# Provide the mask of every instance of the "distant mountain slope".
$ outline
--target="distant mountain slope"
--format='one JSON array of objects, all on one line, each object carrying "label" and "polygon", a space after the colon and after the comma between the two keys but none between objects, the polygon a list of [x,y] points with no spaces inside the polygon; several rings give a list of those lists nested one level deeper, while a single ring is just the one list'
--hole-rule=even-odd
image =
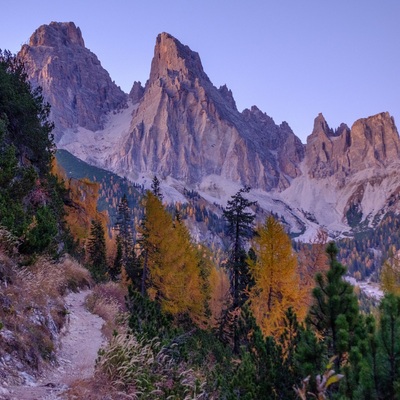
[{"label": "distant mountain slope", "polygon": [[100,188],[98,206],[99,211],[107,211],[110,218],[111,227],[115,224],[117,212],[117,207],[123,195],[126,194],[134,217],[136,217],[136,221],[140,219],[142,214],[140,204],[143,193],[141,186],[136,186],[127,180],[109,171],[90,165],[76,157],[67,151],[59,149],[56,154],[57,162],[63,169],[69,178],[81,179],[86,178],[93,182],[100,183]]}]

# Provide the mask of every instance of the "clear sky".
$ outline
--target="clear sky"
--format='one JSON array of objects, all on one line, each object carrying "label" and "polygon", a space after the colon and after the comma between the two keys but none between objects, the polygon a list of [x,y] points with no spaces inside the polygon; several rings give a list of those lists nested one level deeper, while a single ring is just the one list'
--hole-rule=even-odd
[{"label": "clear sky", "polygon": [[350,126],[358,119],[388,110],[400,128],[400,0],[170,0],[38,0],[14,0],[1,7],[0,48],[17,52],[38,26],[54,21],[63,22],[72,21],[80,27],[87,47],[96,54],[115,82],[127,93],[135,80],[144,83],[148,79],[157,33],[168,32],[200,54],[204,69],[215,86],[226,84],[232,91],[239,110],[256,105],[279,123],[286,120],[303,142],[312,130],[314,118],[322,111],[330,127],[335,128],[343,121]]}]

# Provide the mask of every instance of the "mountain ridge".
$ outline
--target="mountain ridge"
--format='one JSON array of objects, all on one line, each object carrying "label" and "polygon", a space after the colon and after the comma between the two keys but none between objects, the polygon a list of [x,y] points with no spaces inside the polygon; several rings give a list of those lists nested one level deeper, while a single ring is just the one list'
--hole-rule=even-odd
[{"label": "mountain ridge", "polygon": [[[93,53],[81,47],[84,43],[80,30],[72,23],[52,23],[49,27],[43,26],[34,34],[29,46],[22,48],[19,56],[28,66],[28,73],[33,84],[42,84],[45,98],[59,97],[53,106],[54,114],[61,122],[57,139],[59,148],[63,148],[88,162],[147,186],[155,174],[178,194],[171,194],[170,200],[183,195],[183,187],[199,191],[211,202],[223,203],[242,185],[251,185],[255,197],[264,210],[276,212],[304,237],[310,239],[319,226],[327,229],[332,236],[350,234],[360,224],[371,226],[388,210],[399,212],[397,193],[400,189],[400,184],[394,173],[399,162],[400,140],[393,118],[386,112],[355,121],[350,129],[345,123],[332,130],[321,113],[315,118],[313,130],[304,145],[285,121],[278,126],[272,118],[254,106],[239,113],[232,93],[226,85],[216,89],[203,69],[199,54],[167,33],[161,33],[156,40],[149,78],[144,87],[138,82],[134,83],[129,96],[114,90],[111,80],[100,64],[82,63]],[[65,91],[57,91],[57,84],[48,85],[49,76],[43,74],[48,64],[39,65],[40,59],[36,54],[46,53],[47,49],[42,49],[44,37],[51,36],[53,44],[61,41],[53,37],[58,28],[60,38],[70,34],[71,46],[86,57],[70,56],[71,48],[53,46],[52,60],[57,57],[80,72],[80,89],[74,79],[66,81],[64,71],[56,69],[51,77],[53,82],[62,82],[67,92],[83,93],[82,104],[93,104],[89,107],[65,111]],[[92,85],[93,79],[109,89],[110,97],[101,98]],[[82,124],[78,117],[82,111],[94,125]],[[92,107],[100,101],[102,108]],[[53,36],[44,34],[48,28]]]}]

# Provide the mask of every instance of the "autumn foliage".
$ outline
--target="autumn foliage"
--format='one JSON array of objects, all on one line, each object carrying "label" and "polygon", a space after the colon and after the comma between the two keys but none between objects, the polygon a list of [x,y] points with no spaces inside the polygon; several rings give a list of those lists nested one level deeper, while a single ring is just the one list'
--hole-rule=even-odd
[{"label": "autumn foliage", "polygon": [[149,274],[148,278],[147,291],[151,299],[157,300],[161,305],[163,311],[176,315],[187,313],[194,321],[203,318],[204,312],[204,294],[201,289],[202,285],[198,259],[195,246],[192,242],[187,228],[180,222],[173,219],[163,206],[159,198],[148,191],[145,198],[145,219],[140,231],[143,237],[142,243],[143,251],[147,252],[147,263]]},{"label": "autumn foliage", "polygon": [[277,337],[283,332],[283,323],[287,309],[291,307],[300,315],[304,314],[302,307],[301,291],[299,285],[299,278],[297,270],[297,258],[293,251],[290,239],[284,230],[283,226],[270,215],[263,225],[258,227],[256,234],[252,242],[252,246],[256,255],[256,260],[249,259],[250,270],[255,283],[250,292],[249,300],[251,305],[251,309],[264,335]]},{"label": "autumn foliage", "polygon": [[[68,226],[74,240],[80,243],[83,247],[90,235],[92,221],[99,221],[105,228],[109,222],[107,213],[98,211],[97,206],[99,195],[99,184],[88,179],[81,179],[67,178],[66,173],[58,163],[56,159],[53,159],[52,171],[59,179],[63,181],[66,191],[66,195],[64,201],[65,221]],[[105,235],[108,247],[113,248],[114,245],[109,235]]]}]

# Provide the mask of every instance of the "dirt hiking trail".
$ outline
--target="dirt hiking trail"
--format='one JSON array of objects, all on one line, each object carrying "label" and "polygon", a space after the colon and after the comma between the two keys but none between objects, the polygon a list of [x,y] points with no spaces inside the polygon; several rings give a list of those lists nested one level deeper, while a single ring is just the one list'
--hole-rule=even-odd
[{"label": "dirt hiking trail", "polygon": [[65,399],[66,397],[63,393],[67,390],[74,381],[90,378],[94,372],[95,361],[97,357],[97,353],[103,342],[103,337],[101,332],[101,328],[104,321],[102,318],[89,312],[84,305],[85,299],[91,292],[87,290],[76,293],[71,293],[65,298],[68,309],[70,313],[68,317],[64,334],[60,338],[60,348],[57,352],[58,365],[52,369],[47,371],[35,382],[31,382],[29,386],[11,387],[7,388],[8,394],[0,395],[0,399],[9,400],[46,400]]}]

